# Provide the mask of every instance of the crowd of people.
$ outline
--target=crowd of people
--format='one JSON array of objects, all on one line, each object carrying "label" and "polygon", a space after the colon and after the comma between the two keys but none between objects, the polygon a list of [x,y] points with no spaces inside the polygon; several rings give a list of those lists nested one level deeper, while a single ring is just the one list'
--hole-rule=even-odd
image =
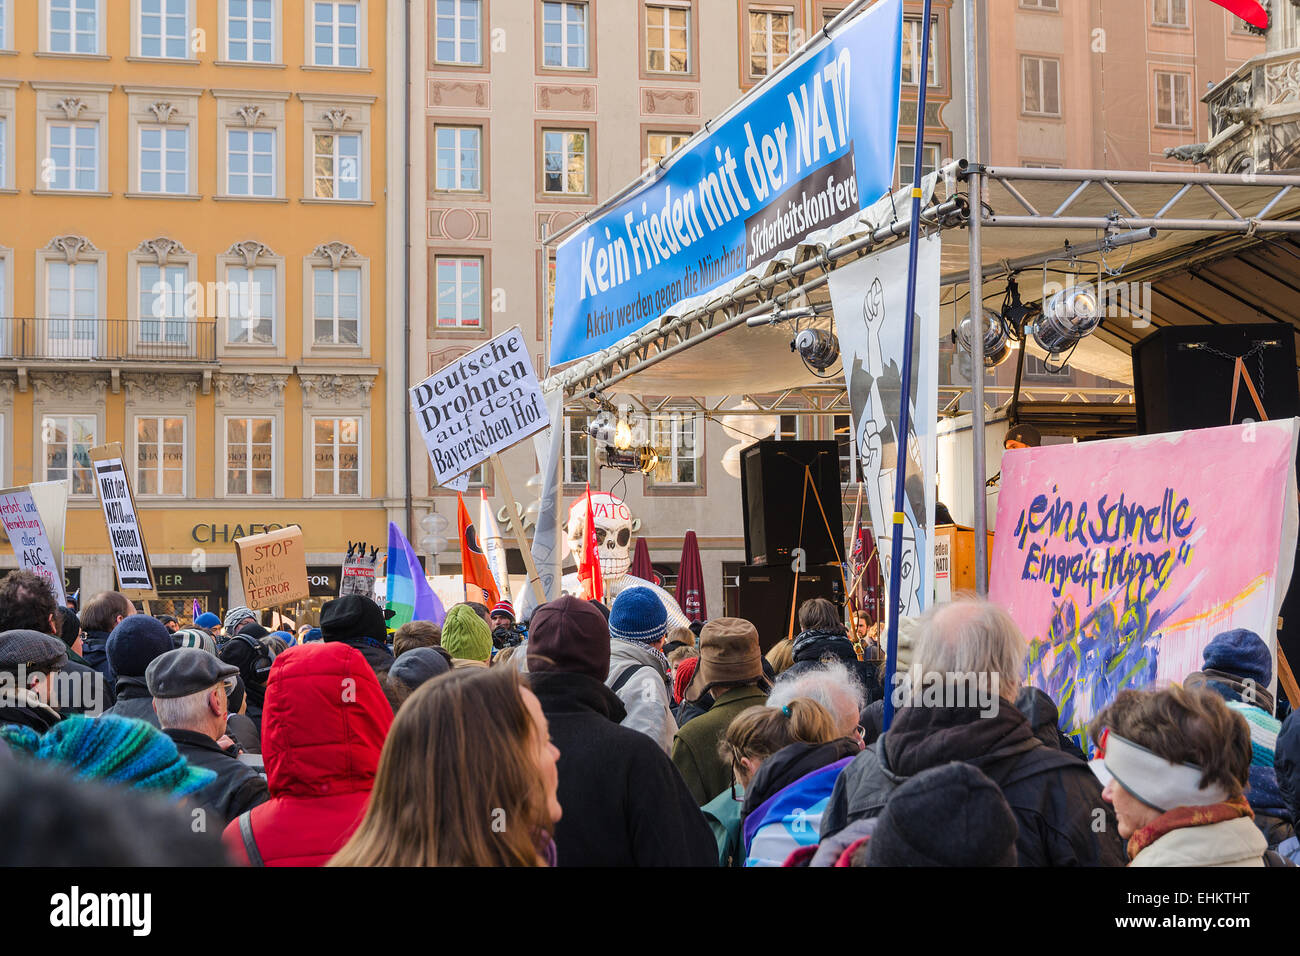
[{"label": "crowd of people", "polygon": [[[1273,654],[1261,637],[1241,629],[1220,634],[1205,648],[1205,667],[1178,685],[1120,692],[1092,722],[1084,739],[1061,728],[1057,701],[1023,682],[1026,639],[1003,608],[972,598],[937,606],[909,625],[899,653],[900,684],[887,688],[878,628],[846,630],[834,605],[817,598],[799,606],[797,633],[763,652],[753,623],[728,616],[672,630],[660,598],[647,588],[625,587],[609,605],[568,596],[543,604],[523,626],[510,605],[456,604],[440,624],[414,620],[389,633],[386,612],[367,596],[348,595],[323,605],[319,627],[270,632],[247,606],[182,622],[146,614],[118,591],[94,595],[78,611],[57,605],[48,583],[29,571],[12,571],[0,581],[0,859],[6,865],[497,866],[1268,866],[1300,863],[1300,726],[1285,699],[1272,696]],[[886,693],[897,706],[885,730]]]}]

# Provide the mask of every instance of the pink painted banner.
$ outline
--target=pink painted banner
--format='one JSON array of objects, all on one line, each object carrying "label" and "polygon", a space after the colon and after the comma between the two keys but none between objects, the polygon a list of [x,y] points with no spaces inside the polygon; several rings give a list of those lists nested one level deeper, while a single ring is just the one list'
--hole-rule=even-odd
[{"label": "pink painted banner", "polygon": [[1216,634],[1238,627],[1249,628],[1274,647],[1277,615],[1292,571],[1297,518],[1295,463],[1297,418],[1141,437],[1009,451],[1004,455],[989,596],[1007,608],[1030,642],[1027,659],[1029,683],[1046,691],[1060,706],[1062,726],[1084,746],[1087,723],[1122,690],[1180,681],[1202,666],[1202,649]]}]

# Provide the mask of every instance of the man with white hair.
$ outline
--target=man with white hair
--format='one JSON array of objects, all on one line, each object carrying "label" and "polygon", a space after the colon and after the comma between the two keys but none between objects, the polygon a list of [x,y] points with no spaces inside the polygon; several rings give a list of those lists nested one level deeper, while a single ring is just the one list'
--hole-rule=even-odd
[{"label": "man with white hair", "polygon": [[800,672],[790,678],[782,677],[777,680],[767,702],[770,707],[783,707],[796,698],[809,698],[822,705],[834,719],[841,736],[856,739],[861,747],[860,715],[864,696],[862,687],[844,664],[833,661]]},{"label": "man with white hair", "polygon": [[268,787],[263,777],[219,744],[225,736],[228,713],[227,696],[239,672],[237,667],[224,663],[206,650],[187,647],[172,650],[157,657],[148,666],[145,677],[160,726],[189,764],[213,770],[217,775],[215,780],[194,794],[193,801],[216,818],[206,822],[219,833],[229,821],[269,799]]},{"label": "man with white hair", "polygon": [[[1014,702],[1022,681],[1027,642],[1006,610],[987,601],[970,599],[932,607],[919,622],[908,673],[891,689],[897,708],[892,726],[840,774],[820,825],[823,841],[852,822],[879,816],[890,793],[911,776],[956,760],[974,766],[998,784],[1019,825],[1017,848],[1020,866],[1123,866],[1127,860],[1115,818],[1101,795],[1101,785],[1083,760],[1043,744]],[[937,818],[924,825],[942,830],[948,822]],[[954,829],[950,837],[956,842],[964,837]]]}]

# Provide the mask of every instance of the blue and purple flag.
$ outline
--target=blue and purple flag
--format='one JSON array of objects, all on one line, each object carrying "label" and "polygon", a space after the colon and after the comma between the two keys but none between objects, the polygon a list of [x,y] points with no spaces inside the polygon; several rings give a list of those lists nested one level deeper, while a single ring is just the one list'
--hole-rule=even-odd
[{"label": "blue and purple flag", "polygon": [[412,620],[428,621],[441,625],[445,617],[445,610],[426,579],[422,568],[409,542],[394,522],[390,522],[387,555],[387,608],[395,612],[387,625],[394,630]]}]

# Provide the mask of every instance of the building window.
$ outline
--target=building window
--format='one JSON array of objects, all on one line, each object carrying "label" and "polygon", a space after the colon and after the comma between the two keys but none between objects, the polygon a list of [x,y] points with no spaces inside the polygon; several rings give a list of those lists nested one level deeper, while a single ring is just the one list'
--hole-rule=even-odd
[{"label": "building window", "polygon": [[275,344],[276,302],[276,272],[274,267],[256,267],[230,266],[226,274],[229,292],[227,344],[267,346]]},{"label": "building window", "polygon": [[8,146],[8,126],[7,117],[0,116],[0,189],[8,187],[8,170],[7,166]]},{"label": "building window", "polygon": [[758,79],[772,72],[788,59],[792,45],[793,12],[751,11],[749,15],[750,65],[749,72],[751,78]]},{"label": "building window", "polygon": [[[903,22],[903,35],[901,81],[904,85],[916,86],[920,71],[922,19],[905,18]],[[927,67],[927,86],[936,87],[940,85],[938,70],[938,18],[932,18],[929,41],[929,57]]]},{"label": "building window", "polygon": [[651,420],[651,442],[660,457],[653,473],[653,484],[658,485],[700,485],[700,459],[702,447],[699,437],[699,417],[689,413],[681,413]]},{"label": "building window", "polygon": [[336,269],[321,266],[313,268],[313,302],[314,344],[355,346],[359,344],[360,328],[361,273],[359,268],[342,268]]},{"label": "building window", "polygon": [[646,71],[684,74],[690,72],[689,49],[690,11],[687,7],[652,4],[646,6]]},{"label": "building window", "polygon": [[827,7],[822,9],[822,27],[828,26],[845,8],[843,7]]},{"label": "building window", "polygon": [[10,0],[0,0],[0,50],[5,49],[9,49],[11,45],[9,21]]},{"label": "building window", "polygon": [[275,17],[273,0],[228,0],[226,58],[234,62],[274,63]]},{"label": "building window", "polygon": [[1068,365],[1063,363],[1059,368],[1053,368],[1045,360],[1030,354],[1026,354],[1025,359],[1024,374],[1026,378],[1052,382],[1068,384],[1072,379],[1072,371]]},{"label": "building window", "polygon": [[838,445],[840,464],[840,481],[842,485],[848,485],[862,480],[858,459],[856,442],[851,417],[847,415],[834,415],[832,419],[834,438]]},{"label": "building window", "polygon": [[1023,113],[1051,116],[1060,116],[1060,60],[1049,58],[1026,56],[1022,58],[1022,89]]},{"label": "building window", "polygon": [[483,259],[476,257],[436,257],[437,298],[436,315],[437,327],[445,329],[479,329],[483,327]]},{"label": "building window", "polygon": [[187,340],[185,304],[189,271],[185,265],[161,266],[151,264],[139,266],[139,306],[140,338],[142,343],[184,344]]},{"label": "building window", "polygon": [[226,422],[226,495],[273,495],[274,457],[274,420],[269,418],[241,418],[227,417]]},{"label": "building window", "polygon": [[481,38],[482,34],[481,23],[482,7],[481,0],[436,0],[435,27],[435,61],[441,63],[474,66],[482,65]]},{"label": "building window", "polygon": [[313,3],[313,64],[317,66],[359,67],[359,4],[355,2],[325,2],[317,0]]},{"label": "building window", "polygon": [[437,126],[436,131],[436,171],[435,188],[439,190],[477,192],[482,190],[481,169],[481,143],[482,131],[480,127]]},{"label": "building window", "polygon": [[57,53],[99,54],[99,0],[49,0],[48,13],[48,50]]},{"label": "building window", "polygon": [[1027,9],[1054,11],[1058,11],[1059,7],[1059,0],[1020,0],[1020,7]]},{"label": "building window", "polygon": [[692,133],[684,131],[648,132],[646,136],[646,157],[648,164],[656,164],[665,159],[690,139]]},{"label": "building window", "polygon": [[587,70],[588,66],[587,4],[578,2],[543,2],[543,65],[549,68]]},{"label": "building window", "polygon": [[[915,145],[911,143],[900,142],[897,147],[897,158],[898,166],[897,173],[899,186],[913,183],[915,160]],[[940,159],[941,145],[933,143],[925,143],[923,148],[921,173],[923,178],[932,173],[938,168]]]},{"label": "building window", "polygon": [[564,421],[564,439],[563,484],[582,485],[589,483],[592,477],[591,468],[592,440],[586,431],[594,419],[590,416],[576,418],[565,416]]},{"label": "building window", "polygon": [[313,489],[314,495],[360,495],[360,420],[356,418],[312,418],[314,480]]},{"label": "building window", "polygon": [[1190,75],[1184,73],[1157,71],[1155,75],[1156,97],[1156,121],[1158,126],[1188,129],[1192,126],[1191,114]]},{"label": "building window", "polygon": [[276,195],[276,130],[229,129],[227,144],[227,190],[231,196],[272,197]]},{"label": "building window", "polygon": [[548,193],[565,194],[588,194],[587,163],[588,132],[580,130],[544,130],[543,134],[544,154],[544,191]]},{"label": "building window", "polygon": [[182,59],[187,57],[189,27],[187,11],[188,0],[139,0],[140,21],[139,28],[139,52],[142,57]]},{"label": "building window", "polygon": [[1153,24],[1157,26],[1184,28],[1188,26],[1188,17],[1187,0],[1154,0]]},{"label": "building window", "polygon": [[140,130],[140,191],[147,193],[168,193],[183,194],[188,192],[189,159],[188,154],[189,131],[187,126],[152,127],[142,126]]},{"label": "building window", "polygon": [[49,167],[40,174],[49,189],[73,191],[97,191],[99,187],[98,123],[66,123],[52,122],[47,125],[48,149],[47,158]]},{"label": "building window", "polygon": [[48,261],[47,266],[46,307],[46,351],[50,357],[93,357],[95,352],[96,326],[99,299],[98,264],[93,262]]},{"label": "building window", "polygon": [[95,491],[89,452],[96,444],[97,422],[95,416],[60,415],[44,417],[42,425],[46,481],[70,480],[72,495],[94,495]]},{"label": "building window", "polygon": [[778,416],[779,423],[775,438],[780,441],[797,441],[801,438],[800,416],[791,414]]},{"label": "building window", "polygon": [[357,134],[335,134],[315,133],[314,138],[314,197],[318,199],[336,199],[353,200],[360,199],[360,186],[361,136]]},{"label": "building window", "polygon": [[136,461],[135,488],[138,494],[180,496],[185,495],[185,444],[186,422],[184,417],[135,416],[136,442]]}]

